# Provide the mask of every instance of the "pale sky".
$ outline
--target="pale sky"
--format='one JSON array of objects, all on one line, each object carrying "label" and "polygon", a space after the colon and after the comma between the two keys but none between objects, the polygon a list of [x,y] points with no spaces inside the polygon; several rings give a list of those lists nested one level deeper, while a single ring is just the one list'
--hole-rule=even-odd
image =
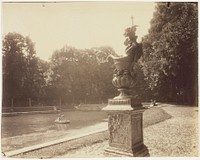
[{"label": "pale sky", "polygon": [[134,24],[140,26],[137,28],[138,42],[145,35],[147,34],[150,26],[150,21],[153,16],[155,5],[153,2],[73,2],[51,3],[27,3],[2,3],[2,26],[3,36],[9,32],[16,32],[25,36],[29,35],[33,42],[35,42],[35,47],[37,54],[41,59],[48,60],[56,49],[59,49],[66,45],[72,46],[78,49],[105,46],[110,46],[115,50],[117,54],[124,54],[125,47],[123,43],[125,39],[123,35],[126,28],[132,26],[131,17],[132,15],[134,18]]}]

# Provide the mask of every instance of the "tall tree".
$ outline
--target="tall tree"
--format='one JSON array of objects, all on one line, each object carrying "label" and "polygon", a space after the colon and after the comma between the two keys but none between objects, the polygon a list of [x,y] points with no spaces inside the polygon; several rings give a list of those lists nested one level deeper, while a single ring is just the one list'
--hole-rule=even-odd
[{"label": "tall tree", "polygon": [[34,44],[30,38],[29,37],[25,37],[20,34],[16,33],[8,33],[3,39],[3,50],[2,48],[3,56],[3,99],[4,105],[8,106],[10,105],[9,103],[13,97],[14,98],[20,100],[20,104],[18,105],[28,105],[26,104],[22,104],[23,99],[24,99],[33,98],[40,96],[41,84],[45,82],[45,79],[41,78],[41,72],[39,72],[39,68],[38,64],[39,58],[36,57],[36,53],[34,48]]},{"label": "tall tree", "polygon": [[159,100],[174,101],[184,102],[191,103],[196,103],[197,93],[197,55],[198,51],[197,46],[198,24],[198,8],[197,4],[184,2],[185,3],[170,3],[170,6],[166,3],[157,3],[156,10],[153,17],[151,21],[151,26],[148,35],[143,38],[143,52],[144,52],[142,65],[144,73],[150,87]]},{"label": "tall tree", "polygon": [[[22,95],[22,90],[26,76],[25,77],[26,69],[26,63],[24,51],[26,47],[24,38],[22,35],[15,33],[9,33],[4,37],[3,42],[3,47],[2,51],[3,55],[3,97],[5,103],[3,104],[7,105],[7,104],[11,98],[21,97]],[[8,101],[7,103],[5,102]]]}]

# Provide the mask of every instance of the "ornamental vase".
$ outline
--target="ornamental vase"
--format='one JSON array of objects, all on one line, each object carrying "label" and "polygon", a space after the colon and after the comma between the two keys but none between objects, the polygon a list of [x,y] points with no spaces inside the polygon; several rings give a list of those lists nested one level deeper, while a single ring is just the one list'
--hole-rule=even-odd
[{"label": "ornamental vase", "polygon": [[129,90],[131,89],[129,88],[133,86],[133,78],[131,74],[133,66],[133,62],[131,57],[129,56],[121,57],[117,57],[111,56],[114,62],[115,68],[112,81],[113,85],[120,91],[120,95],[114,98],[115,99],[122,99],[130,97]]}]

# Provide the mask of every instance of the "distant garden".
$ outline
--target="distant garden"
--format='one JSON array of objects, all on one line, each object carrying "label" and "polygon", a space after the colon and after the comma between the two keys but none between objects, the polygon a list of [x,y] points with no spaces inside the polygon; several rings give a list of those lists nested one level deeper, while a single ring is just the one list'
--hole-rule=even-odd
[{"label": "distant garden", "polygon": [[[78,49],[67,45],[60,49],[54,51],[49,61],[41,60],[37,55],[34,44],[30,37],[24,36],[18,33],[9,33],[4,35],[2,44],[3,64],[3,107],[9,107],[13,105],[14,107],[35,106],[35,105],[42,106],[60,105],[67,106],[83,103],[106,103],[108,98],[112,98],[117,94],[117,90],[113,86],[111,81],[113,76],[113,62],[108,60],[109,54],[116,55],[115,50],[108,46],[95,47],[88,49]],[[198,33],[198,6],[194,3],[157,3],[156,7],[149,31],[149,34],[144,37],[140,43],[142,46],[142,55],[136,66],[136,75],[135,84],[132,89],[132,94],[141,98],[143,102],[152,99],[164,102],[173,102],[197,105],[197,89],[198,43],[197,39]],[[132,32],[126,29],[124,36]]]}]

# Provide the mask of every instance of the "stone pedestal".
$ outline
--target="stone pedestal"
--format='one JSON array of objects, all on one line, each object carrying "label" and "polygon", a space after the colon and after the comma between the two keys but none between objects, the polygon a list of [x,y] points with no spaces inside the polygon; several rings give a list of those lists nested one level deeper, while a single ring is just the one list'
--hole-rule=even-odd
[{"label": "stone pedestal", "polygon": [[106,154],[118,156],[123,156],[140,157],[149,156],[148,148],[144,145],[143,140],[143,113],[145,109],[145,108],[142,107],[141,103],[138,103],[138,101],[133,101],[135,100],[132,97],[121,99],[109,99],[108,104],[108,106],[102,109],[108,112],[109,119],[108,123],[109,131],[109,146],[105,151]]}]

